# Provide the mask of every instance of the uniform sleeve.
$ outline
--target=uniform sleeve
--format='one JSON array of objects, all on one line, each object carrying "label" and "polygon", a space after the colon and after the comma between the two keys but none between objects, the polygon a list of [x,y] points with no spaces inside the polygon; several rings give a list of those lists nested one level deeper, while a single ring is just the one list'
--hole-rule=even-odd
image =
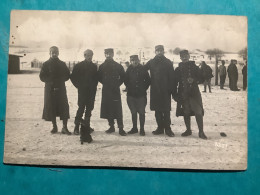
[{"label": "uniform sleeve", "polygon": [[94,68],[94,76],[93,76],[95,88],[97,86],[98,82],[98,74],[97,65],[95,65]]},{"label": "uniform sleeve", "polygon": [[79,82],[78,77],[79,79],[78,75],[79,77],[79,70],[78,65],[75,65],[72,71],[72,73],[70,77],[71,81],[76,88],[80,87],[79,86]]},{"label": "uniform sleeve", "polygon": [[126,87],[128,87],[129,81],[129,67],[126,71],[125,76],[124,83]]},{"label": "uniform sleeve", "polygon": [[68,81],[70,78],[70,71],[65,62],[63,62],[63,77],[64,81]]},{"label": "uniform sleeve", "polygon": [[102,71],[103,67],[102,63],[99,67],[97,74],[98,81],[103,84],[103,74]]},{"label": "uniform sleeve", "polygon": [[51,82],[52,81],[50,72],[46,63],[43,63],[43,65],[41,69],[40,74],[39,76],[41,81],[44,82]]},{"label": "uniform sleeve", "polygon": [[147,71],[150,70],[151,62],[151,60],[150,60],[144,65],[144,69]]},{"label": "uniform sleeve", "polygon": [[144,78],[146,89],[146,91],[149,87],[151,83],[151,79],[149,74],[147,70],[144,70]]},{"label": "uniform sleeve", "polygon": [[119,76],[120,74],[119,85],[122,85],[123,81],[124,83],[125,77],[125,73],[124,69],[122,65],[120,65]]}]

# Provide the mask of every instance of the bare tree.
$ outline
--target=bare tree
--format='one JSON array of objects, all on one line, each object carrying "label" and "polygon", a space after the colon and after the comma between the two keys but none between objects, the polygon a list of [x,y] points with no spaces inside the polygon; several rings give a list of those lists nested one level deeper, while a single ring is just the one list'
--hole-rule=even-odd
[{"label": "bare tree", "polygon": [[209,49],[205,51],[207,52],[205,52],[210,58],[211,59],[213,57],[215,57],[216,62],[215,63],[215,85],[218,85],[218,60],[221,60],[221,56],[222,57],[224,56],[224,52],[222,50],[215,48],[213,49]]},{"label": "bare tree", "polygon": [[247,60],[247,56],[248,52],[247,51],[247,47],[243,49],[238,52],[239,56],[243,58],[243,60]]}]

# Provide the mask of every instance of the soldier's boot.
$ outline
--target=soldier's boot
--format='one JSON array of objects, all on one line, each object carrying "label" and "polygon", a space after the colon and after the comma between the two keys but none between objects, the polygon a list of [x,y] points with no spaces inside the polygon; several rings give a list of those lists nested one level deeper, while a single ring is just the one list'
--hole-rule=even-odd
[{"label": "soldier's boot", "polygon": [[180,135],[184,137],[192,135],[192,131],[189,129],[188,129],[183,133]]},{"label": "soldier's boot", "polygon": [[62,134],[71,135],[71,131],[70,133],[67,127],[67,119],[64,119],[63,122],[63,127],[61,132]]},{"label": "soldier's boot", "polygon": [[206,140],[207,138],[203,130],[203,116],[201,115],[195,115],[196,120],[198,125],[199,131],[199,138]]},{"label": "soldier's boot", "polygon": [[165,130],[165,134],[170,137],[174,137],[175,136],[171,129],[172,128],[166,128]]},{"label": "soldier's boot", "polygon": [[107,130],[105,132],[109,134],[115,132],[115,127],[113,126],[109,126],[111,127]]},{"label": "soldier's boot", "polygon": [[90,117],[85,117],[85,121],[86,125],[88,128],[91,134],[92,133],[94,132],[94,129],[90,127]]},{"label": "soldier's boot", "polygon": [[51,131],[52,134],[54,134],[58,132],[58,128],[56,124],[54,126],[53,124],[53,129]]},{"label": "soldier's boot", "polygon": [[145,114],[139,114],[140,128],[140,134],[141,136],[145,136],[144,126],[145,122]]},{"label": "soldier's boot", "polygon": [[159,127],[154,131],[152,132],[155,136],[156,135],[164,134],[164,128],[162,127],[157,126]]},{"label": "soldier's boot", "polygon": [[135,114],[132,114],[132,118],[133,128],[127,133],[129,134],[133,134],[138,133],[137,122],[137,113],[133,113]]},{"label": "soldier's boot", "polygon": [[124,131],[122,127],[120,127],[119,130],[119,134],[122,136],[126,136],[127,135],[125,131]]},{"label": "soldier's boot", "polygon": [[75,123],[74,131],[74,135],[79,135],[79,131],[80,121],[83,119],[79,119],[75,118],[74,125]]},{"label": "soldier's boot", "polygon": [[190,125],[190,117],[191,116],[188,115],[184,116],[184,120],[186,127],[187,130],[183,133],[180,135],[184,137],[192,135],[192,133]]}]

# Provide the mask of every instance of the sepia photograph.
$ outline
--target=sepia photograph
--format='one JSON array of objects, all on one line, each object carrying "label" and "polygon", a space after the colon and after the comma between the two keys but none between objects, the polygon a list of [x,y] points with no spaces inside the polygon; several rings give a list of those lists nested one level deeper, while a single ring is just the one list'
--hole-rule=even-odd
[{"label": "sepia photograph", "polygon": [[247,48],[248,29],[247,16],[183,14],[99,12],[58,11],[11,10],[9,51],[4,151],[4,164],[99,167],[219,170],[246,170],[248,149],[247,128]]}]

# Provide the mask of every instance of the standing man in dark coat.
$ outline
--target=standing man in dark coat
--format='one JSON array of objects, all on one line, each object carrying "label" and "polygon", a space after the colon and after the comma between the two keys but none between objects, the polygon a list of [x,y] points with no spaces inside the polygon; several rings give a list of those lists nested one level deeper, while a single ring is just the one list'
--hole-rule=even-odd
[{"label": "standing man in dark coat", "polygon": [[69,107],[67,95],[66,90],[65,81],[69,80],[70,76],[70,72],[68,68],[65,63],[58,58],[59,52],[58,47],[54,46],[50,48],[50,58],[48,61],[44,62],[41,70],[39,75],[42,82],[45,82],[44,101],[44,105],[43,114],[42,118],[48,121],[52,121],[53,125],[53,130],[52,128],[51,133],[57,133],[58,131],[56,122],[56,118],[58,115],[62,121],[63,119],[63,127],[61,132],[68,135],[72,134],[68,130],[67,126],[67,122],[69,118]]},{"label": "standing man in dark coat", "polygon": [[130,56],[130,61],[131,65],[129,67],[126,72],[125,83],[126,86],[128,90],[127,91],[127,103],[131,112],[132,116],[132,118],[133,128],[127,133],[130,134],[138,133],[137,122],[137,113],[139,114],[140,128],[140,135],[143,136],[145,135],[144,127],[145,121],[145,108],[147,104],[147,94],[146,92],[149,87],[150,83],[150,77],[148,73],[145,69],[140,63],[138,56],[139,55],[134,55]]},{"label": "standing man in dark coat", "polygon": [[246,90],[247,88],[247,62],[246,60],[245,65],[242,70],[243,80],[243,90]]},{"label": "standing man in dark coat", "polygon": [[78,108],[75,119],[75,123],[74,134],[77,135],[79,134],[79,127],[80,123],[82,120],[83,113],[85,112],[85,119],[84,119],[86,126],[90,129],[91,133],[93,130],[90,126],[90,121],[91,113],[94,108],[95,97],[97,88],[98,78],[97,71],[97,67],[92,61],[93,55],[93,51],[88,49],[84,52],[84,54],[85,60],[75,65],[72,72],[71,76],[71,80],[73,84],[78,90]]},{"label": "standing man in dark coat", "polygon": [[120,88],[121,85],[124,81],[125,76],[125,72],[123,66],[113,60],[114,52],[115,51],[111,48],[107,49],[105,49],[105,55],[106,59],[104,63],[100,65],[98,72],[98,76],[99,82],[103,84],[102,92],[101,113],[100,117],[103,118],[107,119],[110,127],[106,132],[107,133],[111,133],[115,132],[114,121],[114,119],[117,119],[118,129],[119,127],[119,133],[122,137],[126,135],[126,133],[123,129],[123,119],[122,108]]},{"label": "standing man in dark coat", "polygon": [[204,91],[202,92],[206,92],[206,91],[207,85],[209,89],[209,93],[211,93],[211,79],[213,76],[211,67],[204,62],[206,61],[202,61],[201,64],[201,70],[202,78],[204,82]]},{"label": "standing man in dark coat", "polygon": [[232,59],[231,62],[231,64],[229,65],[227,70],[229,79],[229,84],[230,90],[235,91],[239,91],[238,87],[237,89],[238,74],[238,70],[236,64],[237,64],[237,60]]},{"label": "standing man in dark coat", "polygon": [[173,77],[174,71],[172,62],[164,56],[164,47],[161,45],[157,45],[155,48],[155,52],[156,56],[148,62],[145,66],[146,70],[150,70],[151,81],[150,94],[150,109],[155,112],[155,116],[158,128],[152,132],[155,135],[164,134],[164,129],[167,136],[171,137],[175,136],[171,129],[171,121],[170,117],[171,105],[171,96],[174,91],[174,82]]},{"label": "standing man in dark coat", "polygon": [[175,73],[178,89],[176,96],[174,93],[173,98],[177,103],[176,116],[184,116],[184,120],[186,127],[186,131],[181,136],[188,136],[192,134],[190,120],[191,122],[191,116],[195,116],[199,130],[199,137],[203,139],[208,139],[204,133],[203,128],[203,117],[204,113],[202,101],[201,94],[199,90],[198,84],[201,79],[201,73],[198,66],[197,67],[194,61],[189,61],[190,56],[187,50],[182,50],[180,53],[180,57],[182,61],[176,69]]},{"label": "standing man in dark coat", "polygon": [[218,69],[220,78],[220,89],[224,89],[224,85],[226,77],[226,74],[227,70],[226,72],[225,61],[224,60],[220,61],[222,62],[222,66],[221,64]]}]

